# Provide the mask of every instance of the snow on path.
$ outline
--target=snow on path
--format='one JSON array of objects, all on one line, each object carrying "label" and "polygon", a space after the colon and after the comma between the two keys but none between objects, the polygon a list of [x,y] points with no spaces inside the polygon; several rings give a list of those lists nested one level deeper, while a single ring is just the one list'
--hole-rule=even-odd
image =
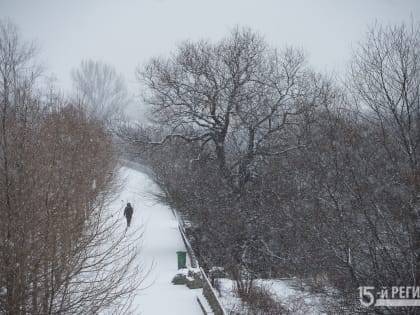
[{"label": "snow on path", "polygon": [[142,288],[134,299],[133,304],[134,314],[151,315],[181,314],[186,315],[200,315],[202,312],[195,298],[202,290],[191,290],[183,285],[174,285],[170,282],[177,271],[176,251],[185,250],[178,228],[177,222],[170,209],[156,200],[152,194],[160,191],[159,187],[152,181],[148,175],[123,166],[120,171],[124,182],[124,186],[118,197],[113,203],[112,208],[121,211],[121,220],[125,220],[122,213],[127,202],[131,203],[134,209],[133,217],[129,230],[142,229],[144,233],[140,247],[140,252],[135,263],[139,265],[146,271],[153,265],[151,270],[142,284]]}]

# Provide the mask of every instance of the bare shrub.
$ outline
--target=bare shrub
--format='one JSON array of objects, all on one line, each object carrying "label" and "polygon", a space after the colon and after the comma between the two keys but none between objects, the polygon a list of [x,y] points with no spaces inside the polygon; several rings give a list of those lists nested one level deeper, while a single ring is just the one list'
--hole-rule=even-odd
[{"label": "bare shrub", "polygon": [[242,294],[241,298],[244,303],[243,307],[246,315],[274,315],[291,314],[288,310],[284,308],[280,302],[272,295],[270,291],[263,286],[254,285],[246,294]]}]

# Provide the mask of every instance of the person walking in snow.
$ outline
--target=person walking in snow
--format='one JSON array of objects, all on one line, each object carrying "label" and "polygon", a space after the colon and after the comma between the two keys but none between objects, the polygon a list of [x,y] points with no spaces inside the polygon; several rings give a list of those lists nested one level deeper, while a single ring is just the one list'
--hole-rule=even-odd
[{"label": "person walking in snow", "polygon": [[126,217],[127,223],[127,227],[131,226],[130,225],[133,213],[133,209],[130,203],[127,203],[127,205],[124,210],[124,216]]}]

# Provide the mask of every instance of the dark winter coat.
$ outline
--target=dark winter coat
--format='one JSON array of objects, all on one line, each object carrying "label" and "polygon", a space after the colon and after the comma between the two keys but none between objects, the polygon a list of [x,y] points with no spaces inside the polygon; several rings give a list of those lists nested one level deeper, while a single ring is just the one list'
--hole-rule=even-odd
[{"label": "dark winter coat", "polygon": [[126,217],[132,217],[133,211],[133,209],[131,205],[129,204],[127,204],[126,208],[125,206],[124,215]]}]

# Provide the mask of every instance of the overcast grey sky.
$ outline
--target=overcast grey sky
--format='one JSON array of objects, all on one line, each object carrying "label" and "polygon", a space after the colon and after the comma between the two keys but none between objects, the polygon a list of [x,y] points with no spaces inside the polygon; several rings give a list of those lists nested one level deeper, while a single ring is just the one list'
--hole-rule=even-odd
[{"label": "overcast grey sky", "polygon": [[79,65],[82,59],[90,58],[111,64],[126,77],[131,89],[135,86],[134,69],[139,65],[143,64],[152,56],[169,54],[181,40],[204,38],[218,40],[229,32],[235,25],[248,26],[264,35],[268,43],[276,47],[292,45],[305,49],[309,56],[309,63],[318,69],[327,71],[343,69],[350,55],[352,45],[362,38],[368,25],[372,25],[376,21],[382,23],[398,23],[402,21],[420,20],[420,0],[206,0],[53,0],[0,0],[0,17],[9,17],[19,26],[25,38],[36,40],[40,48],[40,56],[49,71],[57,76],[59,85],[64,88],[70,88],[70,71]]}]

